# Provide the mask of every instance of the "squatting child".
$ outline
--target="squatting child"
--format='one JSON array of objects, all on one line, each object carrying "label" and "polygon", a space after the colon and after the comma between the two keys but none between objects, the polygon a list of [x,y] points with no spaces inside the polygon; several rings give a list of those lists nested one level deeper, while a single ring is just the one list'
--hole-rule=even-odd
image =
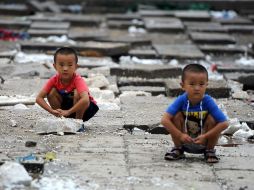
[{"label": "squatting child", "polygon": [[178,96],[174,102],[168,107],[161,120],[162,125],[164,126],[171,135],[174,145],[171,151],[167,151],[164,157],[167,160],[177,160],[185,157],[184,152],[195,153],[204,153],[204,157],[207,163],[216,163],[220,159],[216,156],[214,148],[222,131],[228,127],[228,122],[226,117],[218,107],[213,99],[209,95],[205,94],[208,83],[208,73],[205,67],[199,64],[188,64],[183,70],[180,84],[184,92],[182,95]]},{"label": "squatting child", "polygon": [[[90,95],[88,87],[83,79],[80,75],[76,73],[78,66],[78,57],[76,52],[74,49],[67,47],[63,47],[55,51],[54,57],[54,61],[53,65],[57,73],[47,81],[43,88],[40,91],[36,98],[36,103],[50,113],[58,117],[62,116],[67,117],[79,119],[83,119],[83,121],[86,121],[93,117],[99,109],[94,98]],[[47,98],[48,102],[46,102],[44,98]]]}]

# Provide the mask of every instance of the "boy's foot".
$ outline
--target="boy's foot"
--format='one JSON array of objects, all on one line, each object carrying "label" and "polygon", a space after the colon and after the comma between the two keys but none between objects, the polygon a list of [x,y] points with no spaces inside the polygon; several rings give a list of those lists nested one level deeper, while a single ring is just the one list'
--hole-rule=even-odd
[{"label": "boy's foot", "polygon": [[185,158],[184,152],[181,147],[174,147],[170,150],[172,151],[167,151],[164,157],[165,160],[178,160],[184,158]]},{"label": "boy's foot", "polygon": [[215,151],[216,153],[215,149],[211,149],[209,150],[205,150],[204,156],[206,163],[218,163],[219,162],[219,158],[216,156]]}]

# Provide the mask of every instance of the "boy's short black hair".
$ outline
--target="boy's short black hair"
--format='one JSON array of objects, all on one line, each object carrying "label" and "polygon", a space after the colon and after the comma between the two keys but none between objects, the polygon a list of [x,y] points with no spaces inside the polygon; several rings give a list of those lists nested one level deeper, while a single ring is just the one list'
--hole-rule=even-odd
[{"label": "boy's short black hair", "polygon": [[182,83],[185,79],[187,71],[188,72],[201,73],[205,73],[207,76],[207,81],[208,79],[208,72],[206,68],[200,64],[187,64],[189,65],[185,66],[182,72]]},{"label": "boy's short black hair", "polygon": [[62,47],[58,49],[57,49],[55,53],[54,54],[54,63],[56,63],[56,59],[58,54],[69,55],[69,54],[73,54],[75,56],[75,60],[77,64],[78,62],[78,58],[77,53],[73,48],[67,47]]}]

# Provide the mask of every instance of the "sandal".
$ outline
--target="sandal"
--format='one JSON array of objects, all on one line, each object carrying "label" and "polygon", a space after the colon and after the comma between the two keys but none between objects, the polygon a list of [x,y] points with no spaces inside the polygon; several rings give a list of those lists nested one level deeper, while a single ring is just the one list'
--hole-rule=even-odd
[{"label": "sandal", "polygon": [[217,157],[215,153],[217,151],[214,149],[208,149],[210,150],[205,150],[204,155],[204,156],[206,163],[218,163],[219,162],[219,158]]},{"label": "sandal", "polygon": [[178,160],[184,158],[185,158],[184,152],[182,148],[180,147],[174,147],[170,150],[172,151],[167,151],[164,157],[165,160]]}]

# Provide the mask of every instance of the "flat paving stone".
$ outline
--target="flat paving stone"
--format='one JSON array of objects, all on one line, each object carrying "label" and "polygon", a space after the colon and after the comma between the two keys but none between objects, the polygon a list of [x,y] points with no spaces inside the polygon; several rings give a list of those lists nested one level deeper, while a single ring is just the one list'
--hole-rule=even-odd
[{"label": "flat paving stone", "polygon": [[12,19],[0,19],[0,27],[8,28],[10,29],[14,29],[29,28],[30,27],[31,21],[24,21]]},{"label": "flat paving stone", "polygon": [[239,16],[229,19],[225,18],[219,18],[213,19],[218,22],[219,22],[224,25],[231,24],[242,24],[244,25],[249,24],[253,24],[251,20],[247,18]]},{"label": "flat paving stone", "polygon": [[217,69],[219,71],[217,72],[226,73],[233,73],[237,72],[246,73],[253,73],[254,71],[254,67],[249,66],[245,66],[234,64],[236,65],[219,65]]},{"label": "flat paving stone", "polygon": [[101,56],[115,56],[123,54],[128,53],[129,49],[129,45],[125,43],[120,43],[100,42],[89,41],[87,42],[81,42],[74,45],[72,45],[65,43],[55,43],[53,42],[41,43],[29,41],[22,41],[24,42],[20,42],[22,51],[28,50],[32,51],[31,50],[35,51],[35,50],[39,51],[46,50],[53,50],[55,51],[58,47],[65,46],[69,46],[75,49],[79,52],[85,54],[93,53],[94,54],[98,54]]},{"label": "flat paving stone", "polygon": [[117,81],[118,86],[126,86],[130,85],[135,86],[160,86],[160,87],[164,86],[164,79],[157,79],[159,78],[153,79],[147,79],[135,77],[119,77],[118,76]]},{"label": "flat paving stone", "polygon": [[212,18],[211,17],[208,11],[196,11],[198,10],[192,11],[188,11],[189,10],[185,11],[175,11],[174,16],[175,14],[175,17],[182,19],[180,20],[196,21],[208,21]]},{"label": "flat paving stone", "polygon": [[145,24],[146,29],[150,32],[166,32],[164,33],[173,32],[182,32],[184,31],[184,27],[180,19],[174,18],[152,17],[147,17],[143,19]]},{"label": "flat paving stone", "polygon": [[206,32],[219,32],[224,33],[229,31],[227,29],[226,26],[222,26],[220,23],[216,22],[195,22],[188,21],[184,22],[184,24],[190,32],[191,31]]},{"label": "flat paving stone", "polygon": [[174,58],[179,59],[200,59],[204,58],[205,55],[200,51],[196,45],[188,44],[176,44],[168,45],[154,44],[153,46],[161,57],[166,59],[170,59]]},{"label": "flat paving stone", "polygon": [[68,33],[68,31],[64,29],[51,29],[53,30],[45,29],[30,29],[26,32],[28,32],[30,36],[35,37],[43,37],[54,36],[58,36],[67,35]]},{"label": "flat paving stone", "polygon": [[134,56],[142,59],[154,59],[158,58],[158,55],[156,51],[152,49],[133,49],[128,52],[128,53],[130,56]]},{"label": "flat paving stone", "polygon": [[119,89],[121,92],[128,91],[142,91],[151,93],[154,97],[155,96],[162,94],[165,94],[165,87],[161,87],[147,86],[122,86],[124,87],[120,87]]},{"label": "flat paving stone", "polygon": [[125,20],[109,20],[108,22],[107,20],[107,24],[108,28],[114,28],[123,29],[127,29],[132,26],[134,26],[142,28],[144,27],[144,23],[141,21],[137,22]]},{"label": "flat paving stone", "polygon": [[131,13],[127,14],[129,13],[125,14],[114,14],[110,13],[112,14],[106,14],[106,19],[109,20],[123,20],[127,21],[125,20],[130,21],[136,19],[138,20],[141,19],[140,15],[138,14],[133,14]]},{"label": "flat paving stone", "polygon": [[[234,54],[239,53],[243,54],[246,53],[246,49],[247,49],[246,46],[237,45],[233,44],[227,45],[215,45],[211,44],[209,45],[200,45],[198,46],[201,51],[205,53],[226,54]],[[249,50],[247,50],[250,54],[253,53]]]},{"label": "flat paving stone", "polygon": [[254,25],[226,25],[225,28],[227,28],[228,32],[241,33],[253,33],[254,29]]},{"label": "flat paving stone", "polygon": [[151,45],[151,41],[148,37],[142,36],[134,36],[126,35],[123,35],[119,36],[111,36],[103,37],[96,39],[96,41],[107,42],[111,42],[126,43],[130,44],[132,47],[143,46],[147,46]]},{"label": "flat paving stone", "polygon": [[30,26],[30,29],[52,29],[50,30],[55,29],[53,30],[61,29],[65,30],[69,29],[70,25],[70,23],[68,22],[52,22],[34,21],[36,22],[32,22]]},{"label": "flat paving stone", "polygon": [[[228,87],[227,83],[225,80],[217,81],[209,80],[209,84],[206,92],[213,97],[218,98],[228,98],[230,94],[230,87]],[[166,79],[165,82],[166,94],[169,96],[177,96],[179,95],[183,92],[181,87],[180,84],[180,79]]]},{"label": "flat paving stone", "polygon": [[181,72],[181,68],[177,67],[168,66],[158,65],[149,65],[149,67],[146,66],[148,65],[139,65],[129,64],[131,65],[116,67],[111,67],[110,69],[110,73],[111,75],[122,76],[131,77],[150,78],[163,78],[174,77],[179,76]]},{"label": "flat paving stone", "polygon": [[174,11],[164,10],[139,10],[138,13],[143,17],[173,17],[174,15]]},{"label": "flat paving stone", "polygon": [[31,10],[29,10],[27,6],[24,4],[1,4],[0,7],[0,11],[2,15],[27,15],[31,14]]},{"label": "flat paving stone", "polygon": [[190,32],[190,34],[189,34],[192,40],[197,43],[216,44],[234,44],[235,42],[235,38],[232,36],[228,34],[218,33],[214,33],[196,32]]}]

